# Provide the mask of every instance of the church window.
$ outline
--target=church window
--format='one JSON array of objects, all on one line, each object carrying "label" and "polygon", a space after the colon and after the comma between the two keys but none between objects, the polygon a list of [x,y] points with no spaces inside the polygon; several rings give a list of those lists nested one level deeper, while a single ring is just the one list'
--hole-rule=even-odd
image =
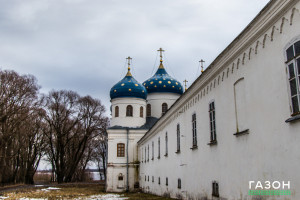
[{"label": "church window", "polygon": [[180,126],[181,125],[177,124],[177,152],[175,153],[179,153],[180,151]]},{"label": "church window", "polygon": [[209,105],[209,111],[210,127],[210,135],[211,143],[215,143],[216,141],[216,128],[215,113],[215,104],[213,100]]},{"label": "church window", "polygon": [[191,147],[194,147],[192,148],[197,147],[197,133],[196,118],[196,114],[195,112],[192,116],[192,130],[193,136],[192,134],[193,138],[193,146]]},{"label": "church window", "polygon": [[117,105],[115,108],[115,117],[119,117],[119,107]]},{"label": "church window", "polygon": [[154,141],[152,141],[152,160],[154,160]]},{"label": "church window", "polygon": [[130,105],[128,105],[126,109],[126,116],[133,116],[133,107]]},{"label": "church window", "polygon": [[160,181],[160,177],[158,177],[158,184],[160,185],[161,184]]},{"label": "church window", "polygon": [[181,179],[178,179],[178,189],[181,189]]},{"label": "church window", "polygon": [[144,113],[143,109],[144,110],[142,106],[140,108],[140,117],[143,118],[143,111]]},{"label": "church window", "polygon": [[168,186],[168,177],[166,177],[166,186]]},{"label": "church window", "polygon": [[212,196],[217,197],[219,197],[219,187],[218,182],[214,181],[213,180],[212,187]]},{"label": "church window", "polygon": [[165,156],[168,156],[168,134],[166,131],[165,138]]},{"label": "church window", "polygon": [[287,69],[290,93],[290,100],[291,114],[292,116],[299,115],[300,113],[300,40],[289,47],[286,51],[286,65]]},{"label": "church window", "polygon": [[151,104],[147,104],[147,108],[146,109],[147,113],[147,117],[150,117],[151,115]]},{"label": "church window", "polygon": [[143,148],[142,148],[141,152],[142,156],[141,154],[142,158],[143,159],[141,159],[143,163],[144,158],[143,157]]},{"label": "church window", "polygon": [[148,177],[148,183],[149,181],[149,175]]},{"label": "church window", "polygon": [[146,164],[147,153],[146,155],[147,151],[146,153],[147,150],[145,146],[145,162]]},{"label": "church window", "polygon": [[158,159],[160,159],[160,136],[158,139]]},{"label": "church window", "polygon": [[154,176],[152,176],[152,182],[154,182]]},{"label": "church window", "polygon": [[162,106],[162,115],[166,113],[168,109],[168,107],[167,103],[163,103]]},{"label": "church window", "polygon": [[146,176],[145,174],[145,181],[147,181]]},{"label": "church window", "polygon": [[118,143],[117,146],[117,157],[125,157],[125,144],[123,143]]},{"label": "church window", "polygon": [[148,146],[148,157],[147,161],[149,161],[149,143]]},{"label": "church window", "polygon": [[121,174],[119,174],[118,179],[119,181],[123,181],[123,175]]}]

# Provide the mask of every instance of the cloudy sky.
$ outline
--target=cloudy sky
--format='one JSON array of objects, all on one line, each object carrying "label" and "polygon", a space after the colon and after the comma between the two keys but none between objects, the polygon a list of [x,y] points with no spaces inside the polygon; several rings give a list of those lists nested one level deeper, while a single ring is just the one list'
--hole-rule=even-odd
[{"label": "cloudy sky", "polygon": [[14,70],[22,74],[31,74],[35,76],[42,87],[41,92],[46,93],[52,89],[64,89],[77,91],[81,95],[90,95],[101,100],[108,110],[110,105],[109,98],[110,88],[126,74],[126,57],[132,56],[132,69],[134,77],[141,82],[152,76],[156,69],[159,61],[157,49],[161,47],[165,49],[164,58],[164,63],[169,74],[181,82],[187,78],[189,86],[200,72],[199,65],[199,59],[205,59],[205,67],[209,65],[214,59],[246,26],[270,0],[138,0],[0,0],[0,69]]}]

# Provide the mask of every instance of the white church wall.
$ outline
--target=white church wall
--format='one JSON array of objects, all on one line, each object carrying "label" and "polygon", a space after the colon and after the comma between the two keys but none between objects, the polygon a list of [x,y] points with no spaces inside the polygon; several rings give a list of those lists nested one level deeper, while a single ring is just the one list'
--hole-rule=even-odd
[{"label": "white church wall", "polygon": [[[129,129],[129,134],[128,147],[127,147],[127,129],[108,129],[108,146],[107,177],[107,181],[106,190],[109,192],[121,192],[126,190],[127,180],[127,160],[126,149],[128,148],[128,152],[129,174],[129,189],[130,191],[134,190],[134,185],[138,180],[138,156],[137,143],[144,134],[145,134],[146,130]],[[117,157],[117,143],[121,143],[125,144],[125,153],[124,157]],[[123,179],[121,182],[122,187],[120,186],[120,182],[117,177],[121,174],[123,175]]]},{"label": "white church wall", "polygon": [[[142,156],[141,152],[149,145],[150,149],[150,158],[148,162],[143,161],[140,165],[140,173],[141,177],[140,184],[144,191],[160,195],[169,194],[173,197],[179,197],[196,199],[205,198],[212,199],[212,181],[218,181],[220,197],[230,199],[249,199],[253,197],[248,195],[249,181],[290,181],[292,194],[291,199],[300,199],[300,194],[296,192],[300,187],[300,174],[296,173],[300,162],[298,152],[300,122],[284,123],[290,117],[289,100],[289,87],[285,70],[285,49],[294,38],[300,37],[300,16],[299,11],[300,5],[299,1],[276,1],[269,9],[273,12],[266,13],[257,20],[256,25],[229,49],[224,56],[218,60],[213,68],[204,73],[202,78],[197,82],[195,87],[189,89],[185,95],[174,106],[147,134],[139,143],[139,156]],[[244,78],[245,106],[244,129],[249,129],[249,134],[237,136],[232,135],[237,132],[235,99],[234,94],[234,85],[240,78]],[[210,134],[208,105],[213,100],[215,101],[217,144],[213,145],[207,145],[210,141]],[[197,134],[198,148],[192,150],[192,113],[197,115]],[[179,122],[181,129],[181,152],[176,155],[176,127]],[[164,157],[165,149],[165,135],[168,131],[168,156]],[[160,137],[161,151],[160,159],[157,159],[157,145],[158,137]],[[154,140],[155,153],[154,160],[151,160],[152,146]],[[181,189],[177,188],[177,178],[181,178]],[[280,196],[273,198],[282,199],[290,196]],[[291,25],[291,13],[295,11]],[[158,184],[158,177],[161,177],[161,185]],[[168,176],[168,187],[164,182]],[[262,29],[266,23],[268,26]],[[154,182],[151,181],[154,175]]]},{"label": "white church wall", "polygon": [[[111,126],[115,126],[132,127],[138,127],[143,125],[146,121],[146,100],[138,98],[118,98],[111,100],[112,106],[112,113]],[[130,104],[133,108],[133,116],[126,116],[126,107]],[[119,108],[119,117],[115,117],[115,107],[118,106]],[[140,107],[143,107],[143,117],[140,117]]]},{"label": "white church wall", "polygon": [[150,104],[151,106],[151,116],[153,117],[160,118],[162,115],[162,105],[163,103],[167,103],[169,109],[173,104],[180,96],[179,94],[171,93],[149,93],[147,97],[147,104]]}]

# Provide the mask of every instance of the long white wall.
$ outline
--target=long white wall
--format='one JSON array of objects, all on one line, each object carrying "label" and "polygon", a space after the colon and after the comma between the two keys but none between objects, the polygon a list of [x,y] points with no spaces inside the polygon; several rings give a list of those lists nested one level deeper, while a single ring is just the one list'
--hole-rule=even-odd
[{"label": "long white wall", "polygon": [[[251,199],[252,197],[248,195],[249,181],[290,181],[292,195],[272,197],[272,199],[300,199],[300,175],[299,171],[300,161],[299,147],[300,141],[300,120],[288,124],[284,121],[291,117],[289,97],[289,87],[285,67],[285,51],[289,44],[300,37],[300,1],[273,1],[261,15],[243,35],[218,59],[214,63],[179,100],[139,142],[140,178],[140,185],[144,191],[160,195],[168,194],[172,197],[196,199],[212,199],[212,181],[218,181],[220,197],[226,199]],[[235,85],[242,77],[246,105],[241,113],[246,114],[240,119],[244,130],[249,128],[249,134],[237,136],[232,135],[237,132],[235,96]],[[217,144],[209,146],[210,136],[208,105],[213,99],[215,103]],[[197,116],[197,131],[198,149],[192,149],[192,116],[195,112]],[[176,154],[176,127],[179,122],[181,129],[181,152]],[[165,152],[165,136],[168,132],[168,156],[164,156]],[[150,160],[145,162],[145,148],[150,147]],[[160,159],[158,159],[158,138],[160,138]],[[177,179],[181,178],[181,189],[177,188]],[[154,141],[154,158],[152,161],[152,141]],[[166,177],[168,177],[168,186],[166,186]],[[159,176],[161,180],[160,186],[158,182]],[[154,175],[154,182],[151,181]]]}]

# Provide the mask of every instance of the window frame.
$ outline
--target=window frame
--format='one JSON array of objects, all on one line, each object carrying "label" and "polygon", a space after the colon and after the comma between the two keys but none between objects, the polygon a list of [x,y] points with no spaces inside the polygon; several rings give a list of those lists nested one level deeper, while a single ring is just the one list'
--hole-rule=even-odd
[{"label": "window frame", "polygon": [[143,118],[144,114],[144,109],[142,105],[140,108],[140,117]]},{"label": "window frame", "polygon": [[158,137],[158,157],[156,158],[160,159],[160,137]]},{"label": "window frame", "polygon": [[192,148],[197,148],[197,118],[196,113],[193,113],[192,118]]},{"label": "window frame", "polygon": [[131,105],[127,105],[126,110],[126,117],[133,117],[133,106]]},{"label": "window frame", "polygon": [[[300,53],[296,54],[296,52],[295,45],[300,43],[300,39],[298,39],[289,44],[287,48],[284,50],[285,56],[286,63],[285,61],[286,66],[285,67],[287,75],[287,83],[289,92],[289,96],[290,112],[292,117],[294,117],[300,115]],[[296,93],[292,95],[292,81],[294,81]],[[291,58],[288,57],[288,52],[291,47],[293,52],[293,54]],[[290,65],[294,65],[292,66],[294,77],[291,77],[291,70]],[[298,110],[294,110],[296,109],[293,103],[297,103]],[[294,98],[296,98],[296,102],[293,101]]]},{"label": "window frame", "polygon": [[119,117],[119,106],[115,106],[115,117]]},{"label": "window frame", "polygon": [[164,102],[163,104],[162,102],[162,115],[163,115],[167,112],[168,108],[168,104]]},{"label": "window frame", "polygon": [[149,117],[151,116],[151,104],[147,104],[146,109],[146,116]]},{"label": "window frame", "polygon": [[166,132],[165,137],[165,156],[168,156],[168,132]]},{"label": "window frame", "polygon": [[219,183],[217,181],[213,181],[212,184],[212,196],[215,197],[219,197]]},{"label": "window frame", "polygon": [[117,143],[117,157],[125,157],[125,144],[123,143]]},{"label": "window frame", "polygon": [[209,118],[210,134],[210,143],[208,144],[216,144],[217,142],[216,125],[216,116],[215,112],[216,110],[215,106],[215,102],[213,99],[209,104]]},{"label": "window frame", "polygon": [[180,138],[180,124],[178,123],[176,127],[176,131],[177,145],[177,149],[176,153],[179,153],[181,148],[181,144],[179,143],[181,143]]}]

